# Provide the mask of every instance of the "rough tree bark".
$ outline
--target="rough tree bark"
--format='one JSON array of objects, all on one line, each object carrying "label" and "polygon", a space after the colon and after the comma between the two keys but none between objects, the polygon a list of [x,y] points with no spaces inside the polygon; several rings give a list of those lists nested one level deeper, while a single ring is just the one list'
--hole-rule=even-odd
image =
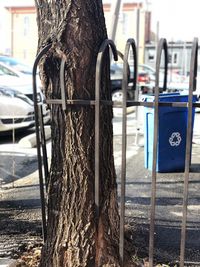
[{"label": "rough tree bark", "polygon": [[[71,106],[64,112],[60,105],[52,105],[51,109],[52,115],[52,161],[48,186],[48,221],[47,240],[42,250],[41,267],[82,267],[119,266],[118,245],[118,235],[119,221],[117,201],[116,178],[114,167],[112,135],[112,108],[107,106],[101,107],[100,170],[100,213],[99,220],[95,221],[94,187],[94,106]],[[60,62],[62,57],[66,58],[65,77],[67,99],[95,99],[95,69],[97,54],[101,44],[107,37],[102,4],[102,0],[35,0],[36,6],[39,37],[38,51],[47,44],[52,43],[52,48],[43,60],[40,67],[45,93],[48,98],[60,98],[60,87],[59,74]],[[109,67],[107,63],[104,69],[102,95],[103,99],[111,99],[109,76]]]}]

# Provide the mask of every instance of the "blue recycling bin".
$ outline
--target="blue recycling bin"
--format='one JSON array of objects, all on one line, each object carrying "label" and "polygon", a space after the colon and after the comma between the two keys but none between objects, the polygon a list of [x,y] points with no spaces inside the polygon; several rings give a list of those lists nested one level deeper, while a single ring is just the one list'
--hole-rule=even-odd
[{"label": "blue recycling bin", "polygon": [[[159,107],[159,114],[158,137],[157,155],[156,172],[171,172],[184,171],[185,165],[186,140],[187,124],[187,117],[188,111],[186,107],[173,107],[168,106],[164,107]],[[144,110],[145,119],[144,130],[144,135],[145,143],[144,147],[145,153],[145,168],[152,170],[153,158],[153,144],[154,122],[154,108],[150,107],[145,107]],[[161,94],[159,96],[159,102],[188,102],[188,95],[182,95],[179,93]],[[154,95],[150,95],[146,97],[145,101],[150,102],[154,101]],[[192,130],[193,128],[195,112],[195,108],[193,108],[192,123]],[[193,102],[197,102],[197,97],[193,95]]]}]

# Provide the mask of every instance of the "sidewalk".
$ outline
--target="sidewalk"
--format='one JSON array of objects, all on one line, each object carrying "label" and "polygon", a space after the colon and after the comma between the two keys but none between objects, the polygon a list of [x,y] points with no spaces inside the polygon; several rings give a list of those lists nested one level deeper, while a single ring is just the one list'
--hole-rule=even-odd
[{"label": "sidewalk", "polygon": [[[130,113],[127,118],[127,166],[126,189],[126,216],[131,223],[141,226],[144,236],[139,236],[140,240],[144,237],[143,244],[146,245],[146,235],[148,235],[149,212],[150,206],[151,178],[151,171],[144,169],[144,148],[143,127],[141,121],[138,124],[135,119],[135,113]],[[180,237],[179,233],[181,224],[182,212],[183,179],[183,173],[167,173],[163,174],[157,174],[157,194],[156,217],[156,228],[155,235],[157,244],[156,245],[159,250],[155,253],[164,255],[173,259],[178,257],[179,242]],[[37,153],[36,148],[22,148],[18,144],[6,146],[0,144],[0,150],[1,158],[10,154],[10,158],[5,162],[8,163],[15,155],[16,167],[16,172],[13,177],[12,170],[9,174],[11,178],[15,177],[14,185],[16,188],[12,189],[13,183],[6,183],[0,193],[3,194],[2,200],[19,200],[25,213],[30,210],[27,208],[30,203],[36,204],[39,212],[39,184],[37,166]],[[199,197],[200,187],[199,175],[200,169],[200,126],[199,122],[200,114],[197,113],[194,128],[193,148],[192,161],[192,170],[190,176],[190,192],[188,210],[188,241],[193,250],[187,248],[186,255],[188,259],[191,252],[194,259],[200,259],[200,253],[198,248],[200,241],[200,223],[199,219],[200,209],[200,201]],[[120,115],[113,118],[114,126],[114,148],[116,171],[118,178],[118,190],[120,195],[121,153],[121,127],[122,123]],[[0,267],[14,267],[13,262],[8,259],[0,259]],[[50,151],[50,141],[47,145],[48,151]],[[138,140],[135,139],[139,131]],[[135,243],[138,240],[136,235]],[[25,172],[22,176],[22,171]]]},{"label": "sidewalk", "polygon": [[[37,153],[37,149],[33,146],[34,142],[34,135],[32,134],[22,139],[22,141],[14,144],[10,143],[4,144],[5,143],[0,144],[0,215],[1,219],[0,228],[0,267],[16,267],[16,262],[10,258],[16,257],[19,253],[23,252],[28,244],[41,244],[42,240],[41,235],[41,215],[40,196],[38,172]],[[50,149],[51,144],[48,141],[47,145],[47,149]]]},{"label": "sidewalk", "polygon": [[16,261],[14,260],[4,258],[0,258],[0,267],[16,267]]}]

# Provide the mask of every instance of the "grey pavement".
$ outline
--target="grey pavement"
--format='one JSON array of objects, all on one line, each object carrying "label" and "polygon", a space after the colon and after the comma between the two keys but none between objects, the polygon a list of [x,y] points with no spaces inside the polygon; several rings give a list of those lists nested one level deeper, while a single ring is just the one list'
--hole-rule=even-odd
[{"label": "grey pavement", "polygon": [[16,267],[16,262],[17,261],[13,260],[6,258],[0,258],[0,267]]},{"label": "grey pavement", "polygon": [[[142,110],[138,112],[136,120],[136,113],[132,110],[128,110],[127,121],[127,165],[126,188],[126,216],[128,223],[136,230],[133,233],[133,243],[137,244],[141,247],[142,253],[147,254],[150,205],[151,179],[151,171],[144,169],[144,146],[143,129],[144,127]],[[39,205],[39,193],[37,163],[37,153],[35,147],[24,148],[19,142],[15,144],[0,144],[0,189],[1,203],[8,200],[20,203],[20,205]],[[177,261],[179,253],[180,232],[182,213],[183,178],[183,173],[157,173],[157,180],[156,224],[155,239],[155,252],[158,259],[162,255],[166,260]],[[190,174],[188,216],[188,223],[186,257],[188,261],[200,262],[199,244],[200,242],[200,199],[199,195],[200,189],[200,181],[199,177],[200,167],[200,126],[199,122],[200,114],[196,113],[194,129],[191,173]],[[121,135],[122,131],[121,127],[122,123],[121,113],[121,109],[115,109],[113,122],[114,134],[114,153],[119,195],[120,196],[121,152]],[[50,155],[51,142],[48,142],[48,155]]]}]

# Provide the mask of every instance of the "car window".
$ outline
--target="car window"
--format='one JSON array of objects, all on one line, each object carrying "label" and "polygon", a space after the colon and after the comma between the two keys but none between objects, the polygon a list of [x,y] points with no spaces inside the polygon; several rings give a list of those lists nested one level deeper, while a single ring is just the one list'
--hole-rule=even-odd
[{"label": "car window", "polygon": [[6,57],[0,57],[0,62],[4,62],[3,63],[16,69],[16,70],[25,74],[32,74],[32,68],[28,65],[24,64],[18,60],[14,58]]},{"label": "car window", "polygon": [[0,75],[8,75],[17,77],[17,74],[13,72],[9,69],[1,65],[0,66]]}]

